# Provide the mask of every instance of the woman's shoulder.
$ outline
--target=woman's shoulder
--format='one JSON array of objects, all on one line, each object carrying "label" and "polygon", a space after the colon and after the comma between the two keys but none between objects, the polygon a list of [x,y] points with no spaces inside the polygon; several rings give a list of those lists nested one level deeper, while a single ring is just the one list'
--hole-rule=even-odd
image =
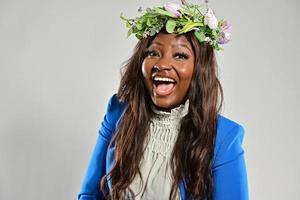
[{"label": "woman's shoulder", "polygon": [[242,140],[244,133],[244,129],[243,125],[234,120],[219,114],[218,117],[217,129],[216,142],[215,141],[216,146],[220,145],[222,142],[228,138],[232,138],[233,139],[237,137],[241,137]]},{"label": "woman's shoulder", "polygon": [[218,116],[217,131],[217,135],[218,139],[222,139],[222,138],[227,136],[227,134],[228,134],[234,130],[241,131],[239,132],[244,132],[244,128],[243,125],[236,121],[234,121],[234,120],[224,116],[224,115],[219,114]]},{"label": "woman's shoulder", "polygon": [[119,115],[121,115],[124,110],[126,106],[126,104],[125,103],[120,101],[117,95],[117,93],[114,93],[114,94],[110,96],[107,107],[107,113],[111,114],[112,117],[119,117]]},{"label": "woman's shoulder", "polygon": [[118,97],[116,93],[112,94],[114,95],[111,95],[107,104],[105,116],[104,125],[106,127],[110,127],[113,131],[116,127],[118,122],[123,114],[126,107],[125,103],[121,102]]},{"label": "woman's shoulder", "polygon": [[245,131],[243,125],[233,120],[222,115],[218,115],[217,131],[215,143],[215,158],[217,161],[220,157],[224,157],[233,156],[230,154],[242,153],[242,145]]}]

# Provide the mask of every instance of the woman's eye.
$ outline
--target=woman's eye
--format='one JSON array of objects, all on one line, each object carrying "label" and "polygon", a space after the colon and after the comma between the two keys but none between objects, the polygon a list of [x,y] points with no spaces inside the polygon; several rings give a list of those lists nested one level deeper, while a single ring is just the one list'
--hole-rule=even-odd
[{"label": "woman's eye", "polygon": [[153,50],[147,50],[145,53],[146,57],[152,57],[159,56],[159,53],[157,51]]},{"label": "woman's eye", "polygon": [[185,60],[189,58],[189,56],[185,53],[176,53],[174,56],[175,58],[181,60]]}]

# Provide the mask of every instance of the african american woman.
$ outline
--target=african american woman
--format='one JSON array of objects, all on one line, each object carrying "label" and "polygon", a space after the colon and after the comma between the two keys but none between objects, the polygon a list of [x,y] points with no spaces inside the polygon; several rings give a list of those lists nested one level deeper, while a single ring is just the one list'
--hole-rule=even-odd
[{"label": "african american woman", "polygon": [[112,199],[161,200],[173,199],[226,200],[248,200],[247,176],[242,145],[244,133],[244,129],[242,125],[220,114],[223,100],[223,91],[217,75],[217,66],[215,50],[221,50],[220,45],[227,43],[230,39],[230,24],[224,20],[217,20],[212,10],[206,6],[189,4],[184,0],[181,5],[167,3],[162,7],[148,8],[140,18],[128,19],[121,16],[129,28],[129,34],[135,34],[139,40],[132,55],[125,65],[117,93],[112,95],[108,103],[104,119],[99,130],[99,135],[78,198],[80,200]]}]

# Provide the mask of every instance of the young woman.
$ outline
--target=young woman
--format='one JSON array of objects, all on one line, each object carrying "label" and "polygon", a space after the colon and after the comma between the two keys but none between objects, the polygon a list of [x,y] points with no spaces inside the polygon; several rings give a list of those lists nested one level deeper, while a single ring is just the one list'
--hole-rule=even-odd
[{"label": "young woman", "polygon": [[[134,53],[127,63],[120,84],[118,92],[111,97],[108,104],[106,114],[99,130],[99,135],[78,199],[82,200],[103,199],[183,199],[244,200],[248,199],[246,170],[242,145],[244,130],[241,125],[219,114],[222,105],[223,97],[221,85],[217,77],[217,65],[214,51],[217,47],[215,42],[200,42],[199,35],[195,34],[195,29],[180,33],[184,26],[173,32],[167,26],[159,29],[158,33],[151,35],[145,36],[146,29],[141,33],[136,28],[136,34],[144,35],[137,44]],[[174,14],[166,6],[161,10]],[[157,9],[158,14],[166,14]],[[207,27],[212,27],[208,19]],[[176,9],[182,13],[187,11]],[[168,18],[180,19],[170,16]]]}]

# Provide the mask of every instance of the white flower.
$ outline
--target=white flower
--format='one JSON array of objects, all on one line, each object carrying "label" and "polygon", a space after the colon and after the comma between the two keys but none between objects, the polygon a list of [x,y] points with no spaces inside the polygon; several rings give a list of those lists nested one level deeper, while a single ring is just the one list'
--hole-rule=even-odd
[{"label": "white flower", "polygon": [[175,18],[176,16],[176,18],[180,17],[181,13],[179,11],[183,8],[179,5],[174,3],[165,3],[164,6],[165,10],[166,10],[173,14]]},{"label": "white flower", "polygon": [[208,25],[211,29],[216,29],[218,26],[218,21],[211,8],[210,7],[207,11],[207,12],[204,17],[204,23]]},{"label": "white flower", "polygon": [[211,40],[211,38],[207,37],[205,39],[206,42],[210,42]]}]

